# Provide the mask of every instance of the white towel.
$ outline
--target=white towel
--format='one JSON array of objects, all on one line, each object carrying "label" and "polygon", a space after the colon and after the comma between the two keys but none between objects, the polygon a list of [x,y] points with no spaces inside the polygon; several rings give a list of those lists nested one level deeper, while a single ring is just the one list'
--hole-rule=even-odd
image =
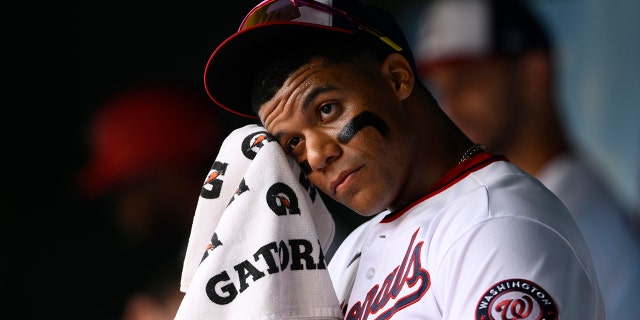
[{"label": "white towel", "polygon": [[309,184],[298,165],[289,158],[262,126],[248,125],[234,131],[226,138],[206,179],[197,205],[184,263],[180,290],[186,293],[174,319],[241,319],[245,320],[298,319],[342,319],[338,301],[327,270],[323,252],[328,248],[334,236],[335,224],[315,187]]}]

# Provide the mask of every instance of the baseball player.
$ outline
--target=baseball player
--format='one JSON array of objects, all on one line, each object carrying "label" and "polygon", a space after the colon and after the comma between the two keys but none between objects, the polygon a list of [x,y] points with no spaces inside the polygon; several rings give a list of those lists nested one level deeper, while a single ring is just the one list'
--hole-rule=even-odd
[{"label": "baseball player", "polygon": [[631,319],[640,317],[640,306],[637,291],[640,286],[640,238],[633,228],[622,203],[618,202],[597,168],[591,165],[591,159],[578,144],[572,144],[569,128],[563,123],[560,100],[555,94],[557,88],[553,74],[561,70],[553,58],[563,51],[555,46],[541,19],[530,2],[515,0],[440,0],[421,3],[418,8],[421,14],[414,27],[417,33],[414,52],[420,76],[437,97],[442,108],[460,128],[473,140],[483,144],[486,150],[508,156],[509,160],[538,179],[557,196],[569,210],[584,236],[592,257],[605,305],[607,319]]},{"label": "baseball player", "polygon": [[426,87],[418,80],[411,50],[401,29],[387,11],[351,0],[316,1],[310,0],[268,0],[260,3],[248,13],[237,32],[225,40],[212,54],[205,70],[205,86],[211,98],[223,108],[242,116],[258,118],[291,157],[297,161],[311,182],[327,195],[362,215],[374,217],[355,230],[338,248],[328,267],[345,319],[582,319],[604,319],[603,303],[590,256],[581,233],[563,204],[538,181],[499,155],[489,153],[466,137],[443,112]]}]

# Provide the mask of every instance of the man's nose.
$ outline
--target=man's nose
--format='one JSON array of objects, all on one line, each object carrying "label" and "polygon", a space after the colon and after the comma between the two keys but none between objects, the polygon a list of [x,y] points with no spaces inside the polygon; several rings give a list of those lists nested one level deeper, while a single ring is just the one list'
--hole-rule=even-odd
[{"label": "man's nose", "polygon": [[331,137],[330,135],[323,133],[315,133],[306,136],[306,146],[307,160],[310,166],[313,171],[324,171],[329,164],[336,158],[340,156],[342,149],[336,137]]}]

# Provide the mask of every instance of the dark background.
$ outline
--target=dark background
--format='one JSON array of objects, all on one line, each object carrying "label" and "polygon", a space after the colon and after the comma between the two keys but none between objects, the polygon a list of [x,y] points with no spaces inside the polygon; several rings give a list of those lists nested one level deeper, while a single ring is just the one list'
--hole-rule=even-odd
[{"label": "dark background", "polygon": [[[94,241],[102,230],[91,206],[75,192],[75,174],[88,160],[87,130],[89,118],[104,101],[120,90],[147,81],[168,81],[196,89],[203,94],[202,75],[207,58],[220,41],[232,32],[253,3],[248,1],[229,1],[217,6],[218,1],[207,1],[200,4],[184,2],[78,2],[53,1],[44,3],[28,2],[12,3],[8,16],[8,41],[3,47],[9,54],[6,64],[8,70],[3,137],[10,147],[4,153],[10,162],[5,168],[9,178],[3,198],[8,205],[3,235],[5,256],[3,260],[2,285],[11,302],[8,308],[21,319],[49,315],[68,316],[86,300],[90,292],[77,292],[73,274],[90,271],[83,261],[87,256],[100,255],[104,247]],[[111,288],[97,288],[108,292]]]},{"label": "dark background", "polygon": [[[5,154],[10,161],[6,169],[11,180],[4,188],[9,191],[4,202],[10,204],[3,234],[5,249],[1,286],[9,297],[8,309],[19,318],[41,318],[52,315],[70,318],[89,301],[103,299],[108,293],[91,298],[92,292],[81,292],[86,286],[74,283],[76,274],[91,272],[94,266],[83,263],[109,249],[100,240],[103,231],[93,206],[76,193],[75,174],[89,160],[87,130],[90,117],[104,101],[122,89],[149,81],[166,81],[192,88],[204,95],[202,75],[207,58],[222,39],[233,32],[237,23],[254,2],[246,1],[226,1],[222,6],[216,1],[204,1],[200,4],[184,2],[77,2],[54,1],[42,3],[26,2],[13,3],[9,12],[8,45],[2,47],[12,55],[6,62],[11,71],[5,103],[4,137],[10,147]],[[107,287],[94,289],[102,292],[117,291]],[[94,319],[102,319],[105,314],[96,314]],[[96,272],[95,277],[110,277]]]}]

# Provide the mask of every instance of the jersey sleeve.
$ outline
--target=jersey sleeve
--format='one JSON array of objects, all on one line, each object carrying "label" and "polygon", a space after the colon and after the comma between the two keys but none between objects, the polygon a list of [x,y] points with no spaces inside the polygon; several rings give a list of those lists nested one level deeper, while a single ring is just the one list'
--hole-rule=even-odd
[{"label": "jersey sleeve", "polygon": [[593,282],[578,255],[567,240],[556,231],[539,222],[521,217],[506,216],[484,221],[478,224],[459,237],[444,254],[436,272],[439,276],[433,287],[443,310],[449,310],[444,319],[590,319],[599,311],[593,309],[595,299]]}]

